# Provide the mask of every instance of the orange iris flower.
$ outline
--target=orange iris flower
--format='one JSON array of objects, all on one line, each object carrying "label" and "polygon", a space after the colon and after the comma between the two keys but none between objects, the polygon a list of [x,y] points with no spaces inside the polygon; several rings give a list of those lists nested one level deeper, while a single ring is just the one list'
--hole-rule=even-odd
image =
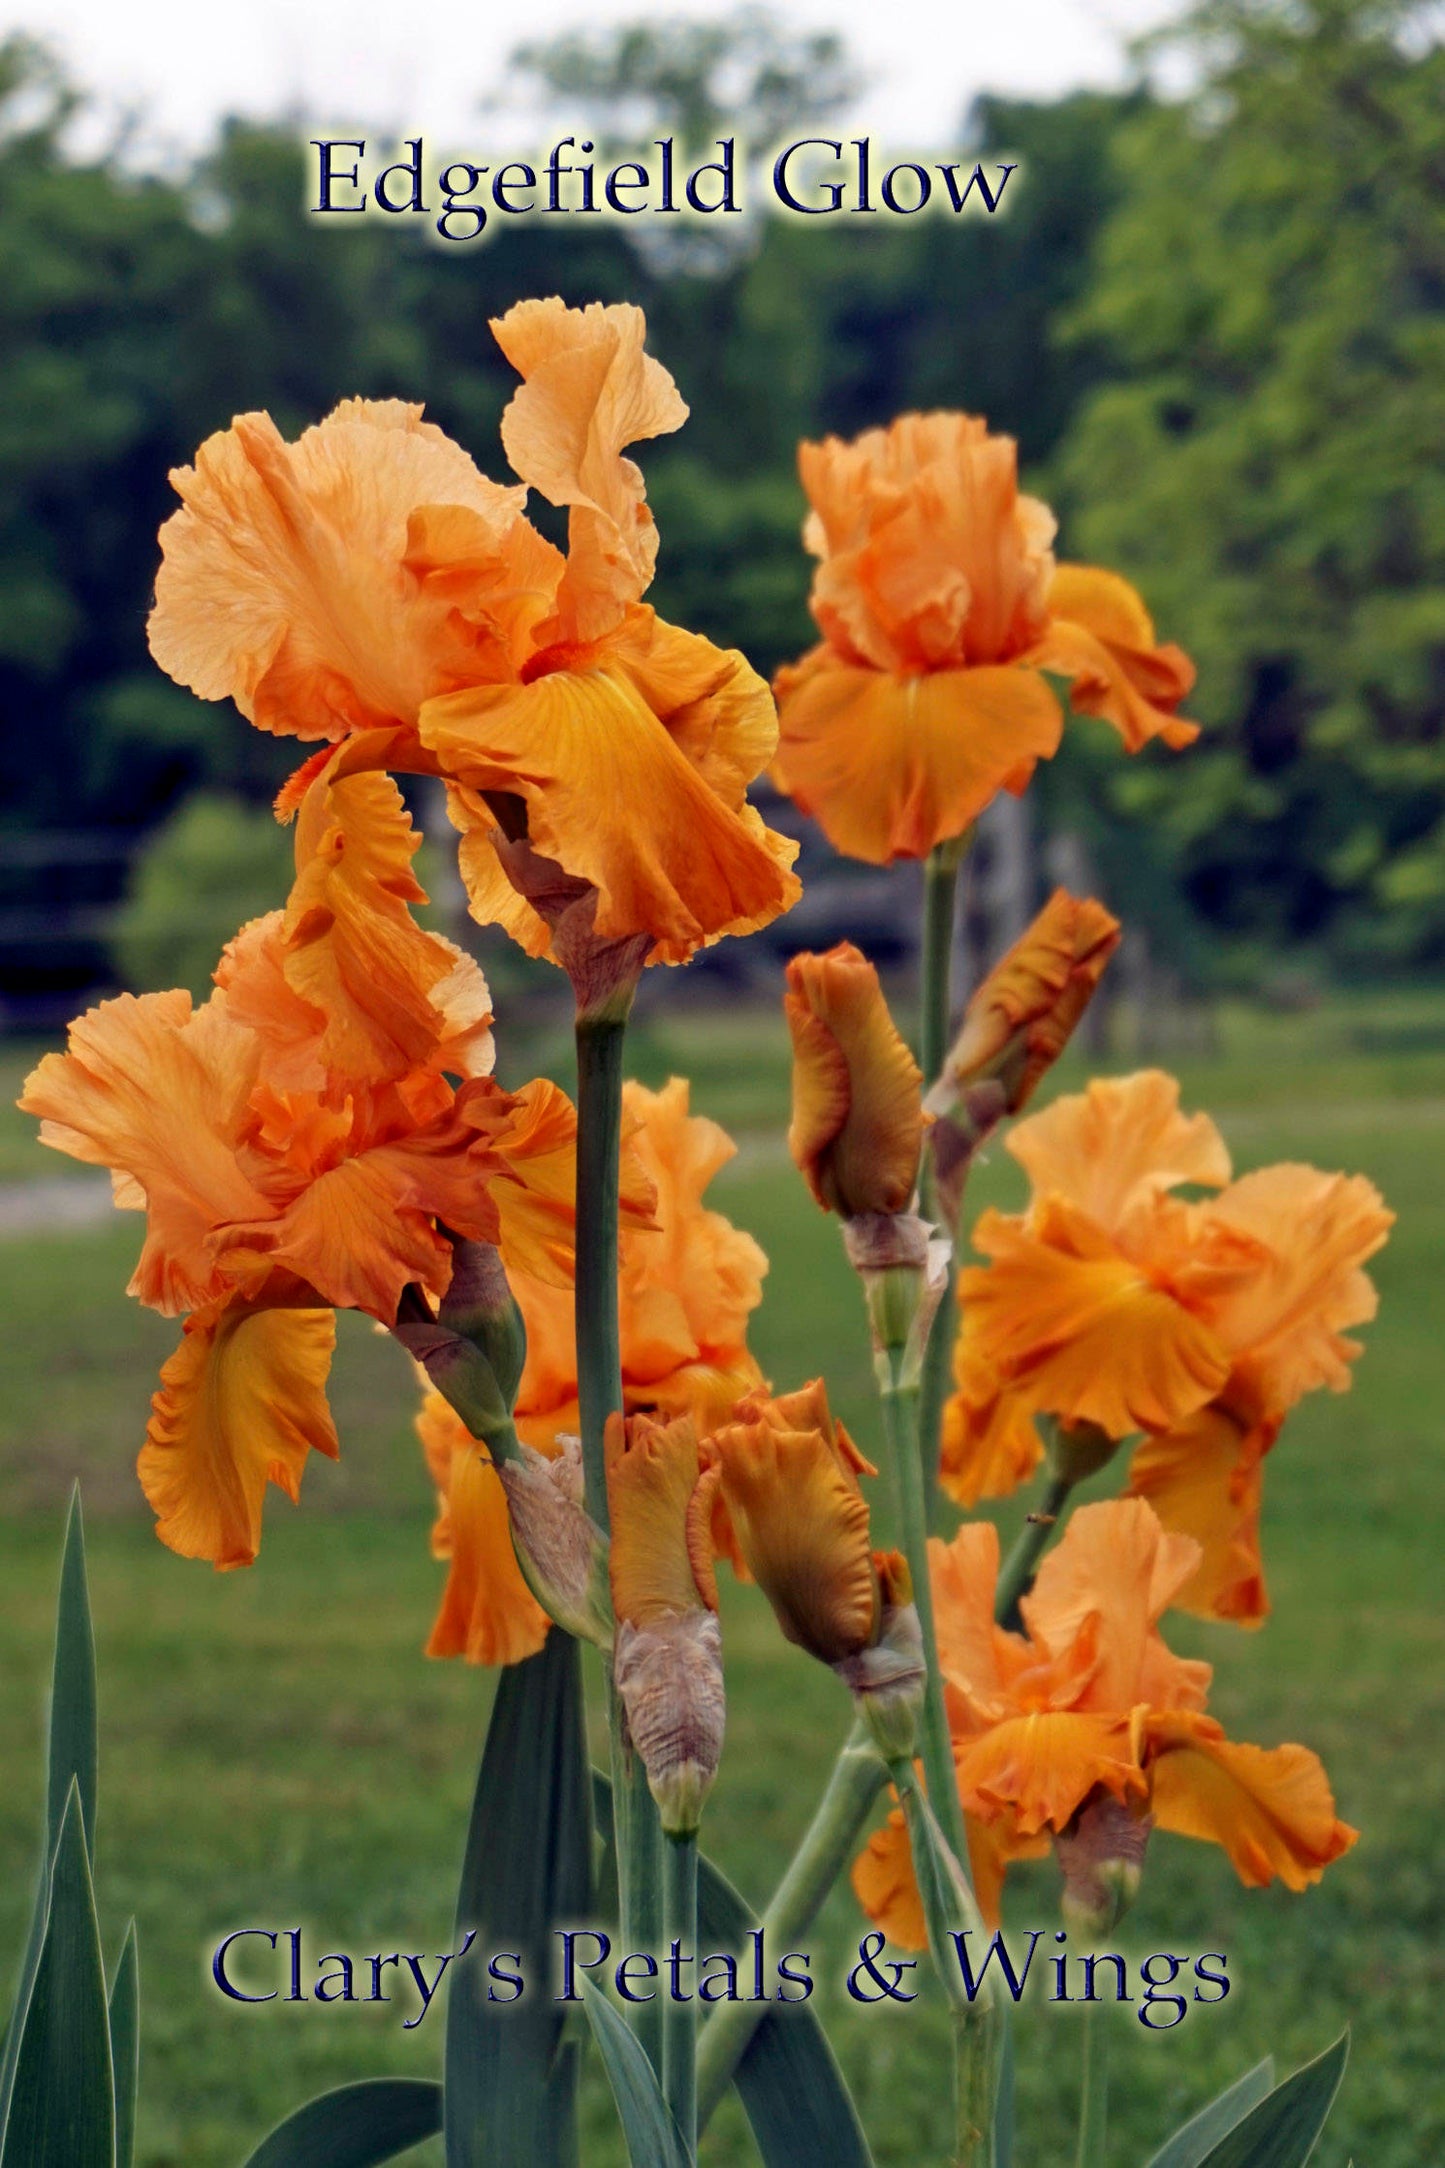
[{"label": "orange iris flower", "polygon": [[775,679],[782,725],[773,776],[843,854],[876,863],[924,856],[939,843],[964,833],[1001,788],[1021,794],[1039,761],[1058,749],[1063,716],[1046,674],[1067,678],[1074,708],[1111,721],[1131,753],[1156,737],[1178,749],[1198,734],[1176,711],[1193,683],[1193,667],[1179,648],[1159,645],[1140,596],[1112,572],[1054,562],[1055,517],[1041,501],[1018,492],[1014,440],[991,434],[978,416],[938,412],[905,415],[848,443],[835,438],[800,446],[799,472],[811,506],[804,543],[819,560],[810,601],[823,641]]},{"label": "orange iris flower", "polygon": [[874,967],[851,942],[843,941],[824,954],[800,953],[787,964],[784,1008],[793,1044],[792,1117],[788,1138],[790,1152],[819,1205],[848,1219],[865,1214],[897,1215],[908,1209],[916,1184],[925,1117],[921,1103],[921,1072],[893,1023]]},{"label": "orange iris flower", "polygon": [[299,808],[296,879],[286,909],[246,925],[224,953],[211,997],[197,1009],[184,991],[117,997],[73,1024],[66,1052],[48,1055],[28,1079],[20,1106],[42,1119],[41,1141],[111,1171],[118,1205],[146,1213],[146,1235],[129,1292],[166,1315],[187,1313],[182,1342],[164,1367],[138,1469],[163,1542],[227,1568],[254,1560],[268,1479],[295,1498],[308,1451],[338,1452],[325,1394],[337,1308],[358,1309],[389,1325],[410,1282],[444,1295],[453,1257],[445,1230],[491,1243],[538,1274],[566,1280],[572,1268],[574,1115],[565,1095],[543,1082],[509,1095],[491,1077],[490,999],[479,969],[451,944],[416,927],[409,905],[423,897],[410,870],[418,840],[391,779],[374,773],[314,783]]},{"label": "orange iris flower", "polygon": [[[1025,1633],[1008,1632],[993,1622],[999,1539],[991,1523],[965,1524],[949,1544],[929,1543],[939,1652],[961,1797],[966,1811],[980,1904],[996,1923],[1003,1876],[1010,1859],[1040,1854],[1051,1836],[1064,1835],[1088,1802],[1104,1794],[1157,1828],[1219,1844],[1247,1887],[1278,1880],[1298,1892],[1355,1842],[1356,1832],[1338,1819],[1325,1773],[1313,1752],[1293,1743],[1269,1750],[1231,1742],[1205,1709],[1212,1667],[1171,1653],[1157,1623],[1197,1570],[1198,1545],[1164,1530],[1146,1501],[1126,1498],[1076,1510],[1022,1605]],[[866,1912],[898,1943],[916,1948],[926,1941],[901,1813],[896,1811],[854,1864],[853,1885]]]},{"label": "orange iris flower", "polygon": [[[1166,1526],[1197,1538],[1202,1555],[1180,1599],[1184,1607],[1250,1624],[1267,1613],[1259,1553],[1261,1463],[1291,1406],[1317,1386],[1346,1390],[1359,1345],[1342,1334],[1375,1314],[1376,1295],[1361,1266],[1383,1243],[1394,1219],[1369,1181],[1286,1163],[1233,1180],[1224,1141],[1208,1116],[1181,1114],[1176,1081],[1156,1071],[1096,1082],[1015,1127],[1007,1145],[1031,1178],[1032,1200],[1023,1215],[982,1214],[973,1241],[990,1261],[959,1276],[963,1325],[954,1355],[957,1389],[945,1413],[943,1481],[964,1502],[1011,1489],[1041,1457],[1032,1417],[1093,1423],[1114,1439],[1144,1432],[1130,1471],[1130,1487],[1150,1499]],[[1219,1192],[1195,1203],[1173,1194],[1187,1183]]]},{"label": "orange iris flower", "polygon": [[628,305],[571,309],[557,299],[520,302],[491,327],[523,382],[502,419],[503,446],[522,482],[570,513],[568,552],[558,551],[523,516],[526,488],[497,486],[413,404],[349,399],[289,445],[265,414],[242,415],[171,476],[184,505],[165,525],[149,642],[161,667],[204,699],[230,698],[258,728],[327,743],[282,795],[288,806],[316,773],[386,767],[445,776],[474,916],[501,924],[533,954],[553,954],[553,926],[509,877],[516,871],[533,898],[552,881],[582,910],[589,939],[636,944],[638,960],[682,962],[704,943],[766,924],[797,899],[793,843],[766,830],[745,792],[774,752],[777,719],[767,688],[740,656],[663,622],[640,600],[652,579],[658,536],[626,445],[677,429],[688,412],[667,372],[645,352],[642,312]]}]

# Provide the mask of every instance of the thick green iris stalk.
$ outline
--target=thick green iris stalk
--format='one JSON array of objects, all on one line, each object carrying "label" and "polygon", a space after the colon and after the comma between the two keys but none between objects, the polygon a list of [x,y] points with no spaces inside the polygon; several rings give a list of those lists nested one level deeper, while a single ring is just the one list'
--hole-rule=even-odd
[{"label": "thick green iris stalk", "polygon": [[[578,1087],[576,1335],[586,1511],[606,1531],[610,1526],[603,1443],[608,1417],[623,1407],[618,1298],[619,1174],[625,1016],[579,1017],[576,1033]],[[639,1759],[626,1738],[624,1713],[609,1674],[609,1720],[614,1797],[619,1807],[617,1837],[620,1925],[624,1950],[658,1954],[662,1946],[662,1837],[656,1809]],[[662,2064],[661,2012],[657,2003],[633,2007],[634,2030],[657,2070]]]}]

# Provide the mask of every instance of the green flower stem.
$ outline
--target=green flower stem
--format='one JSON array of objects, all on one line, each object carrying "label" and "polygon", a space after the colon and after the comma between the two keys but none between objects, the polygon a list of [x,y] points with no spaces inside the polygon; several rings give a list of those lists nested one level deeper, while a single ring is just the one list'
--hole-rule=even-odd
[{"label": "green flower stem", "polygon": [[1030,1585],[1039,1560],[1053,1533],[1073,1486],[1066,1478],[1052,1477],[1047,1485],[1041,1507],[1029,1516],[1001,1568],[997,1584],[995,1615],[999,1624],[1017,1630],[1020,1623],[1019,1604]]},{"label": "green flower stem", "polygon": [[[604,1448],[607,1419],[623,1406],[618,1307],[619,1168],[625,1016],[579,1017],[576,1030],[578,1097],[575,1324],[586,1511],[605,1532],[610,1528]],[[608,1698],[614,1797],[620,1804],[617,1853],[621,1936],[624,1950],[661,1955],[662,1831],[642,1766],[627,1740],[623,1712],[608,1670]],[[632,2006],[634,2030],[658,2069],[661,2061],[661,2012],[656,2003]]]},{"label": "green flower stem", "polygon": [[927,1088],[940,1074],[948,1048],[951,1019],[951,964],[959,869],[967,846],[967,838],[956,838],[934,847],[926,860],[921,934],[919,1059]]},{"label": "green flower stem", "polygon": [[987,1934],[957,1855],[948,1847],[938,1823],[918,1785],[911,1761],[905,1756],[891,1765],[891,1775],[901,1799],[932,1960],[950,2005],[954,2037],[956,2126],[955,2168],[993,2168],[995,2096],[1005,2014],[993,1985],[976,2001],[970,2003],[951,1937],[962,1930]]},{"label": "green flower stem", "polygon": [[[625,1851],[619,1847],[620,1929],[623,1953],[640,1952],[656,1957],[660,1967],[665,1954],[665,1854],[672,1848],[666,1843],[641,1757],[624,1737],[621,1747],[626,1808],[621,1834]],[[661,1998],[630,2006],[628,2013],[634,2033],[647,2054],[661,2083],[664,2071],[664,2021],[668,2005]],[[613,1706],[620,1707],[616,1693],[612,1693]]]},{"label": "green flower stem", "polygon": [[575,1299],[576,1341],[586,1510],[604,1533],[610,1526],[604,1459],[604,1434],[608,1416],[622,1407],[618,1296],[618,1206],[624,1020],[579,1020],[576,1035],[578,1111],[576,1210],[577,1230]]},{"label": "green flower stem", "polygon": [[929,1801],[951,1850],[962,1867],[967,1861],[966,1835],[947,1721],[938,1656],[927,1548],[928,1532],[925,1480],[918,1440],[919,1388],[897,1383],[904,1350],[886,1349],[877,1359],[884,1426],[895,1477],[901,1531],[924,1648],[925,1682],[920,1745]]},{"label": "green flower stem", "polygon": [[[919,1057],[926,1090],[941,1073],[948,1050],[952,1017],[951,972],[959,870],[970,839],[966,836],[936,846],[925,863],[920,952],[920,1012]],[[931,1522],[937,1511],[937,1471],[943,1405],[946,1397],[955,1309],[954,1292],[956,1266],[950,1258],[945,1291],[930,1332],[923,1368],[919,1439],[923,1462],[926,1502]],[[920,1178],[921,1205],[924,1218],[936,1216],[932,1156],[925,1142]]]},{"label": "green flower stem", "polygon": [[[862,1721],[856,1722],[838,1753],[826,1787],[809,1826],[760,1922],[767,1947],[781,1953],[798,1947],[853,1853],[888,1778]],[[718,2004],[707,2016],[700,2033],[697,2072],[699,2126],[706,2127],[768,2006],[742,2000]]]},{"label": "green flower stem", "polygon": [[[663,2002],[663,2091],[691,2159],[695,2153],[697,2136],[697,2000],[695,1983],[687,2001],[675,2000],[669,1995]],[[664,1842],[665,1936],[669,1948],[678,1942],[683,1959],[698,1956],[698,1851],[696,1831],[680,1836],[669,1835]]]},{"label": "green flower stem", "polygon": [[1108,2089],[1110,2032],[1107,2004],[1086,2007],[1084,2014],[1082,2072],[1076,2168],[1107,2168]]}]

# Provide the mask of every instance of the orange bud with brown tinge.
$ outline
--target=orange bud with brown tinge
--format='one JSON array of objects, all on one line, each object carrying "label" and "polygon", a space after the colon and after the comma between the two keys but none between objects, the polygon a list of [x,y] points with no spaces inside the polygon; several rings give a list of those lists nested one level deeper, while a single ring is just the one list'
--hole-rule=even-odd
[{"label": "orange bud with brown tinge", "polygon": [[907,1211],[914,1192],[926,1118],[921,1103],[921,1073],[893,1023],[874,968],[853,944],[844,941],[825,954],[801,953],[789,962],[784,1007],[794,1047],[792,1118],[788,1138],[790,1152],[819,1204],[849,1220],[866,1214],[897,1215]]},{"label": "orange bud with brown tinge", "polygon": [[1118,920],[1096,899],[1079,899],[1058,888],[1030,926],[980,983],[967,1004],[962,1026],[926,1102],[936,1121],[930,1136],[941,1206],[953,1225],[972,1156],[1001,1119],[1022,1112],[1042,1078],[1062,1053],[1094,993],[1122,934]]},{"label": "orange bud with brown tinge", "polygon": [[614,1651],[615,1677],[633,1743],[641,1756],[665,1831],[678,1836],[694,1831],[721,1757],[725,1704],[711,1528],[717,1472],[704,1467],[691,1417],[665,1421],[613,1413],[606,1430],[606,1473],[611,1524],[610,1577],[617,1624]]}]

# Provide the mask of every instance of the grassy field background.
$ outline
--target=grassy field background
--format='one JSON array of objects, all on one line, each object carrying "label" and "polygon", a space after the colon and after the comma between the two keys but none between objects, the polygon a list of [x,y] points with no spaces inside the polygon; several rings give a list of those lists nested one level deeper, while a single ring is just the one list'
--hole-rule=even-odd
[{"label": "grassy field background", "polygon": [[[405,2033],[398,2010],[230,2005],[209,1984],[209,1951],[233,1926],[304,1927],[309,1951],[446,1950],[456,1864],[490,1689],[486,1676],[420,1656],[440,1576],[426,1549],[430,1505],[401,1354],[355,1319],[344,1319],[334,1395],[344,1458],[310,1468],[299,1512],[274,1493],[258,1566],[226,1577],[177,1561],[156,1545],[131,1469],[157,1367],[175,1332],[124,1299],[136,1227],[120,1216],[94,1228],[13,1230],[0,1253],[0,1963],[17,1955],[40,1810],[40,1728],[64,1495],[79,1474],[86,1504],[101,1673],[100,1895],[110,1948],[136,1913],[145,1999],[140,2157],[146,2168],[234,2168],[279,2114],[318,2088],[367,2073],[439,2068],[442,2014]],[[1416,2168],[1445,2156],[1438,2045],[1445,1980],[1445,1631],[1439,1559],[1445,1488],[1437,1409],[1445,1378],[1439,1303],[1445,1228],[1445,995],[1342,998],[1302,1014],[1225,1011],[1210,1055],[1178,1063],[1189,1103],[1216,1113],[1242,1170],[1283,1157],[1369,1173],[1401,1216],[1377,1270],[1383,1305],[1348,1397],[1316,1396],[1294,1416],[1268,1467],[1264,1544],[1276,1617],[1257,1635],[1171,1620],[1172,1643],[1217,1664],[1213,1708],[1236,1738],[1307,1741],[1321,1752],[1361,1844],[1306,1897],[1242,1891],[1217,1851],[1158,1838],[1125,1949],[1228,1952],[1232,1995],[1157,2036],[1117,2010],[1114,2164],[1136,2168],[1182,2116],[1268,2049],[1290,2068],[1353,2024],[1353,2058],[1320,2168]],[[695,1107],[726,1123],[742,1146],[713,1196],[768,1249],[773,1267],[753,1346],[780,1389],[824,1370],[840,1411],[868,1449],[878,1436],[857,1301],[832,1224],[814,1209],[785,1159],[786,1043],[774,1017],[681,1014],[636,1028],[632,1067],[649,1081],[692,1075]],[[723,1607],[729,1682],[728,1741],[705,1842],[748,1896],[762,1902],[849,1716],[836,1682],[782,1643],[754,1591],[728,1589]],[[819,1997],[883,2168],[946,2158],[948,2094],[937,1994],[906,2011],[856,2009],[841,1990],[862,1922],[840,1891],[811,1941]],[[1040,2004],[1020,2024],[1021,2164],[1045,2168],[1066,2158],[1078,2053],[1076,2013]],[[32,1049],[0,1058],[0,1185],[64,1173],[8,1106]],[[1053,1927],[1053,1872],[1040,1867],[1010,1884],[1009,1920]],[[589,2164],[621,2160],[596,2075],[588,2080]],[[1001,1150],[980,1174],[972,1203],[1017,1201],[1022,1178]],[[750,2159],[744,2126],[730,2107],[704,2146],[705,2163]],[[508,1076],[565,1062],[564,1042],[544,1033],[507,1063]]]}]

